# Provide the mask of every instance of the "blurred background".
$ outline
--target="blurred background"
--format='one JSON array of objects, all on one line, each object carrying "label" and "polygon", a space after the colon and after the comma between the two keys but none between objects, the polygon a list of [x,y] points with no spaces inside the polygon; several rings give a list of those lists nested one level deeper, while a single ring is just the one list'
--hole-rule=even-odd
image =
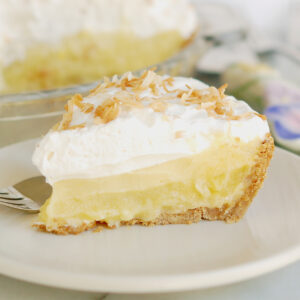
[{"label": "blurred background", "polygon": [[228,93],[248,102],[252,108],[267,115],[273,134],[278,145],[296,153],[300,153],[300,36],[300,0],[216,0],[212,1],[192,0],[178,0],[171,2],[167,0],[92,0],[82,1],[0,0],[0,147],[24,140],[37,137],[46,132],[60,117],[66,100],[74,93],[86,93],[92,88],[105,76],[132,71],[138,74],[148,67],[155,66],[158,72],[181,76],[193,76],[211,85],[220,85],[228,82]]}]

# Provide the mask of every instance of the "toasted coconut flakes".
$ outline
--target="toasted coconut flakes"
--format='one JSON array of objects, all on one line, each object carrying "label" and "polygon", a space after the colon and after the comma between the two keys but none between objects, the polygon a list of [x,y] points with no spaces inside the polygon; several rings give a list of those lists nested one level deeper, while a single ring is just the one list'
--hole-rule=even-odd
[{"label": "toasted coconut flakes", "polygon": [[207,89],[207,93],[202,96],[208,101],[212,101],[221,100],[222,98],[218,89],[214,87],[210,87]]},{"label": "toasted coconut flakes", "polygon": [[140,100],[141,100],[139,96],[134,94],[132,94],[127,91],[121,91],[114,94],[116,95],[113,98],[114,101],[119,103],[123,106],[139,107],[139,108],[143,107],[143,105]]},{"label": "toasted coconut flakes", "polygon": [[59,130],[59,128],[61,124],[61,122],[57,122],[52,128],[53,131],[55,131]]},{"label": "toasted coconut flakes", "polygon": [[259,117],[263,120],[267,120],[266,116],[258,113],[256,112],[254,112],[255,115]]},{"label": "toasted coconut flakes", "polygon": [[53,158],[54,152],[50,152],[47,156],[47,160],[51,160],[52,156]]},{"label": "toasted coconut flakes", "polygon": [[[213,104],[204,108],[209,115],[210,115],[210,117],[213,112],[215,116],[215,104]],[[202,105],[199,106],[202,108]]]},{"label": "toasted coconut flakes", "polygon": [[89,113],[93,111],[94,107],[94,105],[90,103],[84,103],[81,95],[76,95],[76,97],[74,96],[71,100],[75,106],[76,105],[79,108],[81,112],[85,113]]},{"label": "toasted coconut flakes", "polygon": [[95,88],[91,90],[89,95],[88,96],[88,97],[96,95],[102,92],[106,87],[106,83],[103,82],[103,83],[98,84]]},{"label": "toasted coconut flakes", "polygon": [[66,112],[70,112],[73,113],[73,107],[75,103],[78,103],[82,101],[83,99],[81,95],[80,94],[76,94],[69,100],[68,101],[64,107],[66,111]]},{"label": "toasted coconut flakes", "polygon": [[75,101],[73,102],[78,101],[80,102],[83,101],[83,98],[81,94],[76,94],[72,97],[71,101]]},{"label": "toasted coconut flakes", "polygon": [[180,98],[182,99],[180,100],[182,104],[186,104],[186,102],[188,98],[188,93],[185,93],[181,94]]},{"label": "toasted coconut flakes", "polygon": [[232,116],[231,119],[232,120],[240,120],[241,118],[241,116],[239,115],[234,115],[236,116]]},{"label": "toasted coconut flakes", "polygon": [[163,81],[166,81],[168,85],[173,86],[174,80],[174,78],[172,77],[169,77]]},{"label": "toasted coconut flakes", "polygon": [[90,96],[96,92],[100,85],[99,83],[97,86],[89,91],[89,95],[87,96]]},{"label": "toasted coconut flakes", "polygon": [[63,119],[60,125],[62,125],[57,129],[60,130],[64,130],[68,129],[69,126],[72,120],[72,114],[67,113],[67,115],[66,113],[63,117]]},{"label": "toasted coconut flakes", "polygon": [[73,108],[74,104],[73,102],[73,98],[70,100],[69,100],[65,106],[66,113],[63,114],[63,118],[62,120],[57,128],[57,130],[64,130],[68,129],[70,122],[71,124],[73,113]]},{"label": "toasted coconut flakes", "polygon": [[115,83],[114,82],[110,82],[106,84],[105,88],[107,89],[115,86]]},{"label": "toasted coconut flakes", "polygon": [[174,91],[168,90],[167,86],[166,88],[166,83],[168,83],[164,80],[163,82],[162,80],[162,86],[164,90],[168,93],[172,93]]},{"label": "toasted coconut flakes", "polygon": [[[142,108],[145,106],[145,102],[149,102],[148,106],[156,112],[164,112],[168,105],[168,101],[174,100],[174,93],[183,105],[195,105],[195,109],[205,109],[209,116],[231,120],[238,120],[249,117],[252,113],[236,116],[234,115],[231,107],[224,100],[227,83],[218,88],[210,87],[199,89],[192,88],[189,84],[185,85],[187,89],[177,89],[171,90],[167,87],[173,86],[174,78],[170,77],[164,79],[160,76],[153,72],[153,70],[143,71],[143,73],[140,77],[136,77],[130,72],[123,75],[120,79],[116,76],[111,80],[105,76],[102,83],[98,85],[95,89],[91,90],[90,97],[102,92],[106,89],[114,86],[121,90],[116,92],[113,97],[103,102],[102,104],[95,108],[93,104],[83,102],[82,96],[78,94],[71,99],[65,107],[66,111],[61,122],[54,127],[53,130],[60,130],[78,128],[70,125],[72,118],[74,105],[78,107],[84,113],[90,113],[94,111],[94,124],[105,124],[117,118],[121,107],[125,109]],[[141,92],[148,89],[150,89],[155,97],[141,97]],[[160,97],[160,87],[164,90],[165,94]],[[258,116],[265,120],[265,116],[255,113]]]},{"label": "toasted coconut flakes", "polygon": [[133,78],[129,81],[128,79],[126,86],[134,88],[137,88],[140,82],[140,79],[136,78]]},{"label": "toasted coconut flakes", "polygon": [[94,105],[89,103],[83,103],[85,104],[83,112],[85,113],[89,113],[93,111],[94,109]]},{"label": "toasted coconut flakes", "polygon": [[105,124],[113,120],[118,116],[119,112],[119,103],[115,101],[111,100],[106,100],[100,105],[96,108],[94,115],[94,117],[100,117],[102,120],[104,124]]},{"label": "toasted coconut flakes", "polygon": [[128,83],[128,79],[126,78],[124,78],[121,82],[121,88],[122,90],[126,90],[126,87]]},{"label": "toasted coconut flakes", "polygon": [[84,123],[76,125],[75,125],[68,127],[68,130],[71,130],[83,128],[87,125]]},{"label": "toasted coconut flakes", "polygon": [[215,112],[220,115],[224,115],[226,111],[224,105],[221,101],[217,101],[215,105]]},{"label": "toasted coconut flakes", "polygon": [[155,73],[156,68],[157,69],[156,67],[153,67],[149,69],[144,71],[140,77],[141,78],[137,78],[139,79],[143,82],[144,79],[150,74],[154,74],[155,76],[159,76],[159,75]]},{"label": "toasted coconut flakes", "polygon": [[159,92],[156,85],[157,84],[151,83],[149,86],[152,91],[152,92],[155,96],[159,96]]},{"label": "toasted coconut flakes", "polygon": [[141,81],[145,78],[146,78],[147,75],[150,70],[145,70],[139,78]]},{"label": "toasted coconut flakes", "polygon": [[100,118],[102,117],[94,117],[93,122],[93,123],[97,125],[102,124],[104,124],[104,121]]},{"label": "toasted coconut flakes", "polygon": [[175,133],[175,137],[176,139],[184,137],[183,136],[183,131],[176,131]]},{"label": "toasted coconut flakes", "polygon": [[223,99],[225,96],[225,91],[228,86],[228,84],[226,83],[224,84],[220,87],[218,89],[220,95]]},{"label": "toasted coconut flakes", "polygon": [[230,119],[231,120],[235,120],[248,119],[252,117],[253,115],[253,113],[252,112],[248,112],[240,115],[232,115]]},{"label": "toasted coconut flakes", "polygon": [[159,102],[159,101],[157,102],[152,102],[149,106],[156,112],[164,112],[166,109],[168,104],[163,102]]},{"label": "toasted coconut flakes", "polygon": [[216,114],[214,110],[206,110],[209,117],[216,117]]},{"label": "toasted coconut flakes", "polygon": [[207,110],[207,109],[211,110],[214,109],[215,105],[215,103],[213,102],[202,102],[204,103],[200,103],[199,106],[203,109]]},{"label": "toasted coconut flakes", "polygon": [[226,114],[230,119],[232,117],[234,113],[232,107],[229,107],[229,109],[227,109]]},{"label": "toasted coconut flakes", "polygon": [[156,76],[158,76],[152,71],[148,71],[146,74],[146,76],[142,82],[140,86],[141,89],[144,89],[149,87],[149,86],[153,81],[155,77]]},{"label": "toasted coconut flakes", "polygon": [[156,100],[163,101],[169,101],[174,100],[174,96],[167,94],[165,94],[165,95],[157,97],[158,98],[151,100],[154,101],[158,101]]}]

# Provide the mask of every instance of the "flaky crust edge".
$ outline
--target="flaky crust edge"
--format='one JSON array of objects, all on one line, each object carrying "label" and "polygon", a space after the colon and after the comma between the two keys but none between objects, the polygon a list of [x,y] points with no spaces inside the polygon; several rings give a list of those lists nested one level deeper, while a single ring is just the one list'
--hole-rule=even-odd
[{"label": "flaky crust edge", "polygon": [[[230,223],[238,222],[243,217],[256,194],[262,185],[265,178],[268,167],[274,151],[274,141],[270,134],[267,134],[266,139],[261,144],[258,150],[256,161],[250,173],[246,178],[247,186],[242,196],[231,206],[227,204],[220,208],[213,208],[199,207],[194,209],[190,209],[184,212],[172,214],[170,213],[163,213],[155,219],[150,221],[143,221],[139,219],[134,219],[127,221],[122,221],[120,225],[133,225],[137,224],[145,226],[163,225],[172,224],[190,224],[198,222],[201,220],[221,220]],[[60,225],[53,229],[54,228],[48,229],[45,224],[34,224],[32,225],[40,231],[49,232],[62,235],[73,234],[78,234],[84,231],[92,229],[97,232],[102,230],[104,227],[111,228],[107,224],[100,221],[95,221],[89,223],[74,227],[67,225]]]}]

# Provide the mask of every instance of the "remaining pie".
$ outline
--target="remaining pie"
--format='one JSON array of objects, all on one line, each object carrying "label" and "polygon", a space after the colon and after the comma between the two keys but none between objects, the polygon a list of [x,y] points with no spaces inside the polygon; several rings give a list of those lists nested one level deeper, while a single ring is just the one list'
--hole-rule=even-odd
[{"label": "remaining pie", "polygon": [[55,125],[37,146],[32,160],[53,187],[52,195],[40,210],[39,222],[34,225],[42,230],[61,234],[76,233],[101,225],[112,227],[135,224],[149,225],[193,223],[202,219],[211,220],[223,220],[229,223],[241,219],[264,180],[274,146],[265,117],[255,112],[245,103],[225,94],[225,85],[219,88],[209,87],[201,82],[191,78],[160,76],[150,70],[145,72],[140,78],[128,73],[119,78],[115,76],[111,81],[107,79],[84,98],[80,95],[76,95],[68,102],[62,121]]},{"label": "remaining pie", "polygon": [[46,0],[22,0],[14,1],[0,1],[0,93],[12,93],[38,90],[51,89],[63,86],[92,82],[104,76],[109,76],[139,69],[161,62],[175,54],[191,40],[198,27],[196,11],[187,0],[66,0],[62,1]]}]

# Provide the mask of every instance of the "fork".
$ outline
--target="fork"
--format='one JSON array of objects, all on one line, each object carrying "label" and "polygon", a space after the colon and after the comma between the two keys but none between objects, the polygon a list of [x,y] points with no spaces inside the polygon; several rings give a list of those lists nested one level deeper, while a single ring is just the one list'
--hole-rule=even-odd
[{"label": "fork", "polygon": [[52,187],[46,182],[44,176],[37,176],[22,181],[12,186],[4,188],[0,188],[0,205],[3,205],[21,210],[33,213],[38,213],[42,204],[50,197],[52,191]]}]

